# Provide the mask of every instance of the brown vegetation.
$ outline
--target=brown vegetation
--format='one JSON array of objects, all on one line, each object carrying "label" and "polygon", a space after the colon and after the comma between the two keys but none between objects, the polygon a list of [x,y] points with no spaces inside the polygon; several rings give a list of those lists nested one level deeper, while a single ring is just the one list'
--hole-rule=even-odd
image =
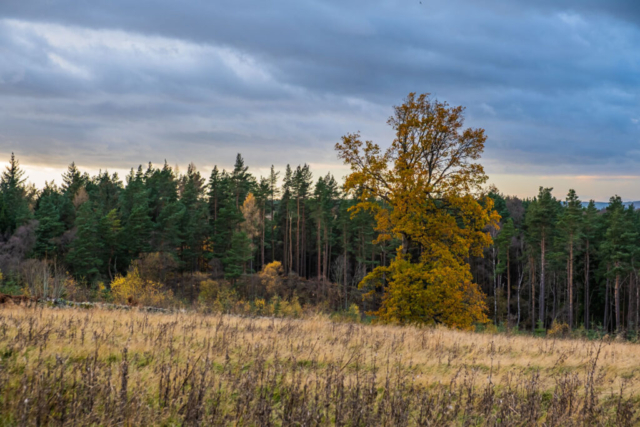
[{"label": "brown vegetation", "polygon": [[448,425],[452,424],[495,425],[630,425],[636,423],[637,361],[640,357],[640,346],[622,342],[547,339],[454,331],[442,328],[422,328],[333,323],[322,317],[302,319],[252,318],[191,313],[153,314],[131,311],[118,311],[39,308],[28,309],[12,306],[0,309],[0,423],[4,425],[62,424],[187,425]]}]

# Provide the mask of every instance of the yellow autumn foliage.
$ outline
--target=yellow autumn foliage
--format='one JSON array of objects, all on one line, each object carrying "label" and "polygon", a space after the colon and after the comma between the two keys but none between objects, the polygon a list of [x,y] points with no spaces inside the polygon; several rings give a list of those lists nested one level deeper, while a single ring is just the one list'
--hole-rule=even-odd
[{"label": "yellow autumn foliage", "polygon": [[360,287],[386,287],[382,307],[376,314],[384,321],[404,323],[408,322],[439,323],[467,329],[475,322],[485,322],[484,297],[477,284],[473,283],[467,260],[471,256],[482,256],[483,249],[493,243],[488,228],[498,228],[499,216],[493,207],[493,201],[484,195],[482,186],[488,181],[483,168],[477,161],[483,151],[486,138],[483,129],[464,129],[463,107],[450,107],[445,103],[430,99],[429,94],[417,95],[411,93],[401,106],[395,107],[395,113],[388,122],[396,132],[396,137],[385,151],[371,141],[362,142],[358,133],[345,135],[336,146],[340,156],[352,169],[345,182],[345,189],[359,195],[359,202],[352,210],[353,214],[365,209],[375,214],[378,243],[396,237],[401,241],[397,257],[389,266],[377,268],[361,282]]},{"label": "yellow autumn foliage", "polygon": [[163,306],[167,304],[173,295],[171,291],[164,291],[161,283],[150,280],[146,280],[141,277],[137,268],[128,272],[127,276],[117,276],[111,284],[111,293],[116,303],[125,304],[139,304],[145,306]]}]

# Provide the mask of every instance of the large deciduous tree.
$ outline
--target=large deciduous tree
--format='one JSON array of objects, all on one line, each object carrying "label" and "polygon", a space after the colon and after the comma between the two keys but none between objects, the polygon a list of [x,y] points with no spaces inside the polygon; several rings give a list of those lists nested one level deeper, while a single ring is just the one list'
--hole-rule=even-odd
[{"label": "large deciduous tree", "polygon": [[374,212],[381,241],[397,236],[402,241],[396,257],[389,267],[379,266],[362,281],[361,286],[381,283],[386,287],[382,306],[377,313],[383,321],[406,323],[411,322],[440,323],[468,329],[474,322],[486,321],[484,296],[473,280],[467,260],[470,255],[481,256],[483,249],[493,242],[486,230],[489,226],[498,227],[499,216],[493,207],[493,201],[482,194],[482,186],[488,179],[478,161],[483,151],[486,138],[483,129],[464,128],[464,107],[454,107],[430,98],[428,94],[418,95],[411,93],[402,105],[395,107],[395,112],[388,122],[396,132],[396,137],[385,151],[371,141],[362,142],[359,134],[347,134],[336,146],[340,157],[351,166],[351,172],[344,183],[346,191],[358,191],[359,202],[353,211],[370,210]]}]

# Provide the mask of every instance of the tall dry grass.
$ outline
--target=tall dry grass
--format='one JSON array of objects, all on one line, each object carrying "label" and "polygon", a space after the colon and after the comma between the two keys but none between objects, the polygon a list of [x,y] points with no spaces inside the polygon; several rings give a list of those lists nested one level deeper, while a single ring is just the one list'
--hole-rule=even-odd
[{"label": "tall dry grass", "polygon": [[640,346],[621,342],[536,339],[528,337],[457,332],[441,328],[421,328],[332,323],[325,318],[297,319],[248,318],[190,313],[158,314],[119,311],[9,307],[0,310],[0,425],[358,425],[632,425],[638,423],[636,411]]}]

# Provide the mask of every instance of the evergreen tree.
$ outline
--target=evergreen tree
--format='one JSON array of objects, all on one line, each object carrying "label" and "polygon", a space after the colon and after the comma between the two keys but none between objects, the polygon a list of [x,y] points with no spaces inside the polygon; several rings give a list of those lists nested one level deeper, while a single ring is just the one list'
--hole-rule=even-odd
[{"label": "evergreen tree", "polygon": [[236,158],[235,166],[231,174],[231,180],[233,184],[233,191],[235,198],[236,209],[239,211],[242,204],[248,193],[252,191],[255,184],[255,180],[252,175],[248,173],[248,166],[245,167],[244,160],[239,152]]},{"label": "evergreen tree", "polygon": [[130,259],[134,259],[140,256],[141,253],[148,252],[150,248],[150,238],[153,225],[149,213],[148,201],[146,192],[142,191],[134,195],[133,204],[131,208],[131,212],[127,219],[124,227],[124,231],[127,237],[127,247]]},{"label": "evergreen tree", "polygon": [[225,278],[230,279],[235,283],[238,278],[244,273],[246,273],[246,264],[252,259],[251,246],[251,241],[244,231],[237,231],[233,233],[229,250],[225,254],[223,261],[225,268]]},{"label": "evergreen tree", "polygon": [[38,221],[38,227],[36,230],[36,244],[34,250],[35,254],[41,258],[50,258],[55,257],[58,253],[58,245],[55,240],[59,238],[64,231],[64,225],[60,217],[60,213],[56,201],[55,193],[40,198],[38,208],[36,212],[36,218]]},{"label": "evergreen tree", "polygon": [[621,303],[620,298],[621,278],[628,271],[633,251],[633,247],[638,235],[633,224],[629,222],[629,218],[625,213],[625,209],[619,196],[615,196],[610,199],[610,204],[607,208],[607,217],[606,221],[607,227],[601,247],[603,259],[608,265],[608,276],[613,279],[614,287],[614,296],[613,301],[614,305],[615,329],[618,332],[622,331],[621,314]]},{"label": "evergreen tree", "polygon": [[123,272],[123,269],[118,270],[118,259],[120,259],[122,266],[126,265],[124,262],[124,239],[122,234],[123,228],[118,213],[116,209],[113,209],[100,219],[99,230],[101,239],[103,243],[104,255],[102,265],[106,266],[109,279],[113,280],[118,272]]},{"label": "evergreen tree", "polygon": [[568,252],[567,269],[568,303],[568,315],[569,325],[572,329],[574,325],[574,291],[573,287],[574,279],[574,254],[576,247],[576,243],[581,240],[583,213],[582,204],[576,194],[575,190],[570,189],[566,199],[564,208],[558,224],[561,242]]},{"label": "evergreen tree", "polygon": [[0,232],[11,234],[15,231],[17,227],[26,223],[32,216],[29,206],[29,201],[25,184],[24,171],[20,168],[19,163],[14,154],[12,153],[9,165],[7,166],[0,179],[0,191],[2,195],[2,204],[0,212]]},{"label": "evergreen tree", "polygon": [[516,235],[516,231],[513,220],[512,218],[506,218],[498,235],[495,241],[495,245],[498,249],[498,257],[497,274],[503,275],[506,271],[507,279],[507,318],[509,317],[511,308],[511,273],[510,269],[511,263],[511,247],[512,241]]},{"label": "evergreen tree", "polygon": [[584,214],[583,226],[584,256],[585,277],[583,294],[584,300],[583,304],[584,318],[584,325],[586,329],[590,329],[590,316],[591,294],[590,284],[591,282],[591,257],[594,251],[597,232],[598,232],[598,213],[593,200],[590,200]]},{"label": "evergreen tree", "polygon": [[203,258],[203,252],[209,231],[208,229],[209,225],[208,210],[205,198],[205,189],[204,180],[196,169],[193,163],[188,166],[187,175],[183,177],[183,189],[180,200],[185,208],[182,220],[182,238],[183,244],[181,250],[181,257],[183,264],[188,271],[197,271]]},{"label": "evergreen tree", "polygon": [[275,199],[280,196],[280,191],[278,187],[278,178],[281,172],[276,172],[273,165],[271,165],[270,174],[268,180],[269,187],[270,209],[269,228],[270,232],[271,252],[271,262],[276,261],[275,254],[276,239],[277,225],[277,221],[275,217]]},{"label": "evergreen tree", "polygon": [[103,243],[99,236],[100,228],[100,220],[90,203],[86,202],[79,207],[75,223],[76,230],[76,235],[66,259],[74,274],[79,279],[92,283],[100,277],[100,269],[102,265],[101,255],[103,248]]},{"label": "evergreen tree", "polygon": [[539,304],[539,314],[538,318],[546,325],[546,318],[545,303],[546,293],[545,284],[546,274],[545,270],[546,266],[546,255],[547,245],[552,241],[553,233],[555,229],[557,213],[559,205],[557,201],[551,194],[552,188],[546,188],[540,187],[538,196],[530,205],[526,215],[527,229],[533,240],[537,241],[540,249],[540,281]]}]

